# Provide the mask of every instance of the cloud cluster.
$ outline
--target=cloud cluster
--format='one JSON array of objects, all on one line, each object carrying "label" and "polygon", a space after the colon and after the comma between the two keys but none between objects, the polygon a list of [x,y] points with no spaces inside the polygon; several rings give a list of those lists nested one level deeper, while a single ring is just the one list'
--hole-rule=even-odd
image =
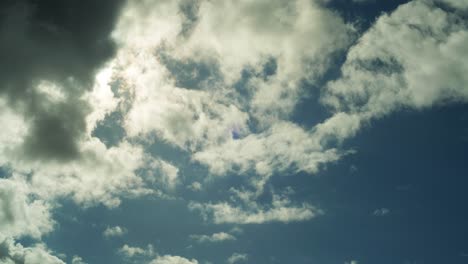
[{"label": "cloud cluster", "polygon": [[0,179],[0,235],[11,237],[30,236],[35,238],[39,238],[53,229],[54,222],[51,218],[50,209],[50,205],[41,200],[31,199],[28,195],[27,185],[23,184],[7,179]]},{"label": "cloud cluster", "polygon": [[49,250],[42,244],[38,244],[31,247],[24,247],[17,243],[15,243],[13,239],[0,236],[0,263],[5,264],[17,264],[15,263],[34,264],[38,263],[47,264],[65,264],[65,262],[53,255],[53,253]]},{"label": "cloud cluster", "polygon": [[468,99],[467,78],[465,73],[468,68],[466,61],[468,51],[465,44],[468,39],[468,28],[460,13],[447,11],[438,7],[431,1],[416,0],[401,6],[391,14],[381,16],[369,31],[360,38],[357,44],[349,50],[346,61],[341,69],[342,77],[328,85],[327,93],[323,97],[323,101],[339,111],[346,111],[354,114],[362,120],[367,120],[380,117],[402,108],[422,109],[438,104],[453,102],[464,102]]},{"label": "cloud cluster", "polygon": [[[340,148],[340,142],[355,135],[364,124],[403,108],[422,109],[439,104],[468,101],[468,47],[467,0],[415,0],[401,6],[390,14],[383,14],[358,40],[354,28],[317,0],[298,0],[180,1],[95,1],[21,0],[0,2],[0,122],[4,125],[0,134],[0,169],[8,172],[6,178],[0,178],[0,232],[5,262],[63,263],[42,246],[25,248],[11,240],[27,235],[36,239],[53,230],[51,212],[58,198],[69,198],[84,207],[101,203],[110,208],[118,206],[122,198],[161,193],[159,189],[174,193],[182,183],[193,191],[202,191],[209,182],[191,178],[171,160],[165,160],[148,150],[156,142],[162,142],[188,155],[190,162],[206,166],[210,178],[232,175],[245,175],[246,186],[230,190],[224,200],[208,202],[191,201],[188,207],[216,224],[257,224],[276,221],[284,223],[309,220],[324,212],[310,204],[292,201],[288,193],[278,195],[271,189],[271,200],[262,204],[258,200],[272,176],[299,172],[316,173],[325,165],[351,152]],[[330,111],[328,118],[308,128],[291,121],[292,114],[309,89],[319,89],[328,70],[346,51],[346,59],[337,78],[320,88],[320,100]],[[153,250],[124,245],[120,250],[122,255],[151,257],[153,264],[194,263],[198,261],[170,255],[158,256]],[[112,115],[118,116],[115,126],[122,130],[122,137],[111,145],[93,134]],[[221,232],[210,235],[195,235],[191,238],[203,243],[236,239],[233,235]],[[118,236],[126,233],[120,226],[104,230],[104,236]],[[243,254],[232,255],[232,263],[247,259]],[[376,215],[389,213],[382,208]]]},{"label": "cloud cluster", "polygon": [[[114,89],[120,101],[116,109],[122,113],[122,125],[128,138],[151,142],[161,140],[190,154],[193,161],[207,166],[211,174],[222,176],[232,172],[239,174],[253,171],[255,176],[250,179],[250,186],[255,188],[257,195],[263,192],[264,186],[274,173],[292,170],[312,173],[317,172],[321,165],[337,160],[345,153],[326,145],[328,138],[344,131],[335,124],[343,120],[355,127],[357,123],[338,116],[312,130],[306,129],[287,120],[305,91],[304,82],[312,86],[321,78],[334,60],[334,55],[347,47],[353,38],[355,32],[352,26],[345,23],[341,17],[325,8],[317,1],[296,0],[286,3],[282,1],[240,1],[234,5],[229,1],[157,1],[129,2],[124,8],[113,35],[119,46],[116,56],[109,66],[110,73],[119,84]],[[305,205],[301,207],[270,206],[271,208],[255,208],[246,213],[237,207],[244,219],[240,222],[293,221],[309,219],[315,215],[311,206]],[[168,174],[166,185],[173,188],[177,181],[176,173]],[[212,205],[201,206],[207,208],[218,208]],[[222,10],[232,10],[228,14]],[[282,216],[290,213],[295,216]]]}]

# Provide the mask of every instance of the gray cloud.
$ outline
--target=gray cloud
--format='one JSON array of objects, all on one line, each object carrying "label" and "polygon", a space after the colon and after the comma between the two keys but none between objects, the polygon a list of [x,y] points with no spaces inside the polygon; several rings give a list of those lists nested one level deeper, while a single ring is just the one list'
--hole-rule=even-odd
[{"label": "gray cloud", "polygon": [[30,127],[23,146],[22,155],[32,159],[50,159],[65,160],[74,158],[79,155],[78,142],[86,130],[85,117],[90,110],[88,104],[81,98],[84,93],[92,88],[95,72],[108,59],[114,54],[115,46],[110,37],[111,32],[120,7],[123,1],[106,0],[102,1],[87,0],[83,1],[73,0],[66,1],[50,0],[41,1],[31,0],[3,1],[0,7],[2,13],[0,23],[0,96],[4,97],[12,107],[26,118]]}]

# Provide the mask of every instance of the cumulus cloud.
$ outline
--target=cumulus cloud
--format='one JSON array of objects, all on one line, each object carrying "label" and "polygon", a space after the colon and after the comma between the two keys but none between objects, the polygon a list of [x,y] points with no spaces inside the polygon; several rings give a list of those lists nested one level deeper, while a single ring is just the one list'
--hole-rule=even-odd
[{"label": "cumulus cloud", "polygon": [[54,222],[51,218],[51,206],[43,200],[37,200],[30,198],[28,187],[24,184],[7,179],[0,179],[0,235],[11,237],[29,236],[35,238],[39,238],[43,235],[53,230]]},{"label": "cumulus cloud", "polygon": [[86,264],[86,262],[84,262],[84,260],[80,257],[75,255],[75,256],[72,257],[72,261],[71,264]]},{"label": "cumulus cloud", "polygon": [[[340,17],[312,1],[294,1],[287,3],[280,1],[242,1],[233,5],[226,1],[213,2],[203,1],[190,8],[190,21],[194,22],[190,34],[177,35],[186,19],[187,7],[182,4],[184,11],[180,12],[180,5],[174,2],[163,1],[156,3],[129,3],[115,33],[116,38],[122,47],[117,56],[115,67],[121,69],[117,74],[125,85],[123,89],[130,91],[131,97],[124,124],[127,133],[132,136],[143,136],[153,133],[173,144],[196,154],[196,160],[210,165],[206,152],[226,147],[232,140],[251,133],[248,123],[251,119],[260,120],[265,126],[263,130],[267,131],[275,120],[288,115],[294,108],[299,98],[300,82],[303,78],[313,80],[324,72],[330,59],[329,55],[346,47],[351,38],[352,28],[344,23]],[[196,80],[180,82],[180,75],[189,76],[201,74],[195,71],[205,63],[215,68],[202,73],[206,75],[215,74],[217,82],[199,87],[200,83]],[[266,71],[257,77],[253,76],[245,85],[247,95],[236,91],[235,82],[240,80],[242,71],[250,68],[254,71]],[[229,16],[219,16],[225,8],[230,8]],[[158,34],[146,31],[158,24]],[[227,162],[235,162],[234,157],[226,156]],[[194,68],[186,63],[200,66]],[[264,23],[266,18],[272,23]],[[172,71],[175,66],[180,71]],[[242,145],[249,143],[241,140]]]},{"label": "cumulus cloud", "polygon": [[[108,65],[111,77],[120,85],[114,86],[115,95],[119,96],[117,109],[122,115],[122,125],[128,138],[153,142],[155,137],[185,151],[191,155],[193,161],[207,166],[212,175],[224,175],[230,172],[243,173],[253,170],[256,175],[250,181],[259,195],[271,175],[291,169],[295,171],[317,172],[321,165],[338,160],[344,153],[323,144],[334,133],[349,133],[336,127],[339,118],[333,119],[316,131],[303,128],[287,120],[301,97],[304,82],[314,83],[327,71],[336,53],[345,49],[354,38],[354,29],[335,13],[323,7],[319,2],[298,0],[286,3],[282,1],[240,1],[234,5],[228,1],[202,1],[198,2],[182,1],[130,1],[125,6],[112,35],[118,44],[119,49],[114,59]],[[176,169],[167,162],[158,161],[152,164],[165,172],[165,177],[159,177],[169,189],[173,189],[179,181]],[[260,218],[275,219],[280,214],[275,211],[258,210]],[[305,213],[299,219],[309,219],[311,208],[300,207]],[[344,119],[354,127],[358,121]],[[250,77],[243,79],[244,72],[249,72]],[[229,14],[221,15],[226,8],[230,10]],[[237,84],[242,81],[242,90]]]},{"label": "cumulus cloud", "polygon": [[177,256],[167,255],[163,255],[165,256],[159,256],[150,262],[150,264],[197,264],[200,263],[196,260],[194,259],[190,259],[192,260],[183,257]]},{"label": "cumulus cloud", "polygon": [[89,141],[83,143],[81,147],[86,155],[79,159],[65,163],[24,163],[18,162],[17,166],[13,166],[16,171],[16,178],[24,177],[28,174],[32,173],[30,180],[31,190],[36,194],[47,199],[54,199],[58,197],[69,196],[77,203],[85,206],[89,206],[101,203],[109,207],[114,207],[120,205],[120,197],[126,195],[130,197],[137,195],[147,194],[153,192],[145,188],[143,179],[137,175],[136,171],[146,166],[149,161],[145,158],[144,151],[141,146],[133,145],[128,142],[123,142],[116,146],[108,148],[97,138],[90,138]]},{"label": "cumulus cloud", "polygon": [[467,40],[468,34],[467,26],[457,12],[450,12],[439,8],[430,1],[421,1],[417,0],[401,6],[391,14],[381,16],[370,30],[362,36],[356,45],[352,47],[348,53],[346,61],[342,68],[342,77],[328,85],[328,94],[324,96],[324,101],[337,109],[354,113],[363,119],[375,118],[405,107],[420,109],[447,102],[460,101],[466,101],[468,96],[466,72],[468,65],[465,58],[468,53],[464,44]]},{"label": "cumulus cloud", "polygon": [[107,238],[113,237],[117,237],[125,235],[127,232],[127,230],[126,229],[119,226],[116,226],[112,227],[107,227],[103,232],[103,236]]},{"label": "cumulus cloud", "polygon": [[189,186],[188,184],[187,188],[195,192],[201,191],[203,188],[202,184],[200,182],[194,181],[196,182],[192,182]]},{"label": "cumulus cloud", "polygon": [[190,238],[200,243],[211,242],[216,242],[229,241],[236,240],[236,237],[228,233],[224,232],[218,232],[220,233],[215,233],[211,235],[191,235]]},{"label": "cumulus cloud", "polygon": [[66,264],[62,260],[57,257],[49,250],[42,244],[37,244],[33,246],[29,247],[24,247],[10,238],[6,238],[0,235],[0,263],[5,264],[13,264],[17,263],[32,264],[40,263],[47,264]]},{"label": "cumulus cloud", "polygon": [[227,262],[228,264],[241,263],[245,263],[248,259],[248,255],[246,254],[237,253],[233,253],[227,260]]},{"label": "cumulus cloud", "polygon": [[151,257],[157,254],[154,250],[153,245],[149,245],[145,248],[130,246],[126,244],[119,248],[118,252],[122,255],[127,258],[140,257]]},{"label": "cumulus cloud", "polygon": [[[340,150],[339,143],[357,133],[363,124],[402,108],[423,109],[438,104],[468,100],[467,53],[468,27],[460,10],[468,7],[466,1],[438,0],[415,0],[400,7],[390,14],[385,14],[349,49],[339,77],[324,86],[321,101],[331,109],[331,116],[308,129],[289,120],[305,92],[304,85],[315,87],[335,60],[335,55],[345,51],[355,38],[355,30],[336,13],[325,8],[319,0],[227,1],[98,1],[21,1],[1,3],[2,16],[0,27],[0,122],[4,125],[0,137],[0,166],[9,169],[8,179],[0,179],[0,230],[2,234],[11,237],[29,236],[38,238],[54,229],[50,213],[56,198],[70,197],[78,204],[86,207],[101,203],[109,207],[118,207],[122,198],[157,193],[153,185],[175,192],[181,182],[195,192],[208,189],[182,173],[173,161],[151,156],[147,149],[153,142],[162,141],[187,154],[192,162],[206,166],[211,177],[232,174],[246,175],[247,189],[233,190],[229,201],[191,202],[189,208],[198,211],[205,219],[217,223],[256,224],[275,221],[284,223],[308,220],[324,212],[308,203],[295,203],[286,195],[273,195],[270,203],[257,202],[271,176],[280,173],[306,172],[312,174],[351,151]],[[92,133],[111,114],[118,114],[124,136],[110,147]],[[204,243],[236,239],[233,235],[221,232],[210,235],[196,235],[192,238]],[[119,251],[124,255],[156,256],[153,250],[124,245]],[[182,257],[166,255],[156,257],[151,263],[199,263]],[[104,230],[104,237],[123,235],[126,231],[118,226]],[[436,3],[445,3],[452,8],[440,8]],[[389,213],[382,208],[377,214]]]}]

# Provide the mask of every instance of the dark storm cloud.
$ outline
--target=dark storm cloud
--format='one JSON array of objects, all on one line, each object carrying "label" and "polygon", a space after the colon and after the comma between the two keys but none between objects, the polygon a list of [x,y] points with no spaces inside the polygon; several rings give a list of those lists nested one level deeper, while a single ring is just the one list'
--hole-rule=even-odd
[{"label": "dark storm cloud", "polygon": [[[116,47],[110,36],[123,0],[28,0],[10,1],[0,2],[0,96],[6,99],[11,107],[23,114],[31,124],[30,132],[25,141],[24,152],[29,158],[38,159],[52,158],[62,160],[78,157],[77,141],[82,137],[86,127],[85,117],[89,109],[87,103],[80,99],[84,92],[91,89],[96,70],[114,54]],[[57,102],[37,89],[38,84],[45,81],[57,85],[65,100]]]}]

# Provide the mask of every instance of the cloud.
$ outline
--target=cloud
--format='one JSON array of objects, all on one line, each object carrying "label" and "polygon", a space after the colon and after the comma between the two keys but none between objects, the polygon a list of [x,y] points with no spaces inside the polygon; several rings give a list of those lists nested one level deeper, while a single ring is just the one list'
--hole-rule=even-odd
[{"label": "cloud", "polygon": [[146,167],[148,170],[146,174],[147,179],[151,182],[157,182],[161,187],[169,190],[173,190],[180,183],[179,174],[179,169],[172,164],[166,161],[159,159],[153,159]]},{"label": "cloud", "polygon": [[272,206],[262,206],[249,198],[248,203],[246,208],[236,206],[226,202],[214,203],[203,203],[191,202],[189,205],[189,209],[200,212],[200,213],[205,220],[211,220],[216,224],[230,223],[241,224],[260,224],[270,222],[280,222],[285,223],[309,220],[319,215],[323,214],[323,211],[305,203],[299,206],[295,206],[291,204],[291,201],[284,197],[273,196]]},{"label": "cloud", "polygon": [[294,166],[299,171],[304,171],[313,173],[318,171],[320,164],[331,162],[339,159],[340,153],[335,149],[324,149],[320,141],[321,137],[315,137],[314,133],[305,130],[299,126],[289,122],[277,122],[269,129],[262,133],[249,135],[239,140],[231,140],[221,145],[205,149],[194,154],[193,159],[207,165],[212,173],[218,175],[222,175],[234,170],[235,167],[239,174],[253,169],[258,175],[270,175],[276,172],[284,171]]},{"label": "cloud", "polygon": [[246,254],[237,253],[234,253],[227,259],[227,263],[231,264],[238,263],[242,263],[247,261],[248,259],[248,255]]},{"label": "cloud", "polygon": [[451,6],[457,8],[464,9],[468,8],[468,1],[466,0],[437,0],[437,1],[449,4]]},{"label": "cloud", "polygon": [[187,186],[187,188],[195,192],[201,191],[203,188],[202,184],[199,182],[196,181]]},{"label": "cloud", "polygon": [[75,255],[75,256],[72,257],[72,261],[71,264],[86,264],[81,257]]},{"label": "cloud", "polygon": [[177,256],[167,255],[163,255],[165,256],[159,256],[150,262],[150,264],[196,264],[200,263],[196,260],[194,259],[187,259],[183,257]]},{"label": "cloud", "polygon": [[49,264],[66,264],[62,260],[51,254],[54,254],[49,250],[42,244],[37,244],[31,247],[23,247],[20,243],[15,243],[13,239],[9,238],[2,237],[0,236],[0,263],[11,264],[15,263],[34,264],[38,263]]},{"label": "cloud", "polygon": [[70,197],[78,204],[85,206],[90,206],[101,203],[109,207],[117,207],[120,203],[120,197],[125,196],[129,197],[148,194],[151,194],[153,191],[145,187],[144,180],[137,174],[137,170],[146,167],[149,162],[145,157],[144,151],[141,146],[133,145],[125,141],[116,146],[108,148],[100,141],[96,138],[90,138],[89,141],[84,142],[81,147],[84,154],[82,158],[66,163],[21,163],[20,161],[12,166],[16,171],[14,176],[19,179],[24,178],[29,174],[31,189],[35,194],[46,199],[53,199],[66,196]]},{"label": "cloud", "polygon": [[89,105],[81,96],[92,87],[95,72],[114,54],[115,44],[109,37],[123,1],[68,1],[64,4],[60,1],[34,1],[22,0],[13,2],[9,1],[1,4],[5,13],[2,17],[2,25],[0,29],[0,50],[3,59],[0,63],[0,97],[5,98],[10,106],[27,121],[29,127],[19,150],[25,159],[38,160],[69,160],[80,156],[79,143],[86,131],[85,117],[89,111]]},{"label": "cloud", "polygon": [[33,238],[39,238],[44,234],[48,233],[53,230],[54,222],[51,218],[50,210],[52,209],[48,203],[42,200],[37,200],[30,198],[28,189],[26,185],[7,179],[0,179],[0,235],[11,237],[29,236]]},{"label": "cloud", "polygon": [[211,235],[191,235],[190,238],[200,243],[211,242],[215,243],[216,242],[229,241],[236,240],[236,237],[228,233],[224,232],[218,232],[220,233],[215,233]]},{"label": "cloud", "polygon": [[382,208],[374,210],[373,215],[376,216],[384,216],[389,214],[390,213],[390,209],[386,208]]},{"label": "cloud", "polygon": [[345,262],[345,264],[359,264],[359,262],[355,260],[350,260],[352,261]]},{"label": "cloud", "polygon": [[127,232],[127,230],[126,229],[119,226],[116,226],[112,227],[107,227],[103,232],[103,236],[107,238],[113,237],[117,237],[125,235]]},{"label": "cloud", "polygon": [[[115,35],[121,47],[116,60],[116,68],[121,69],[117,74],[125,85],[120,89],[130,90],[132,94],[123,126],[130,136],[147,136],[152,133],[173,144],[201,156],[212,149],[223,148],[234,138],[243,137],[251,132],[247,122],[252,119],[259,120],[265,126],[260,132],[267,131],[278,118],[287,117],[298,102],[302,79],[312,80],[324,73],[330,59],[327,55],[345,48],[351,39],[353,29],[344,23],[340,17],[312,1],[292,1],[288,4],[281,1],[262,1],[256,2],[242,1],[232,7],[229,1],[212,2],[204,1],[192,8],[190,12],[199,12],[190,15],[196,22],[190,32],[183,37],[177,34],[186,18],[180,15],[180,6],[173,2],[164,1],[156,3],[130,3],[125,9],[117,27]],[[191,65],[212,65],[217,82],[203,87],[190,87],[191,81],[185,81],[186,86],[179,87],[181,74],[187,79],[200,66],[189,67],[187,63]],[[264,67],[267,74],[250,78],[245,84],[246,94],[239,93],[234,86],[240,79],[243,71],[250,68],[256,73]],[[221,9],[230,8],[229,16],[219,16]],[[154,25],[158,25],[158,34],[147,32]],[[271,19],[270,14],[282,19]],[[270,19],[270,23],[266,23],[261,19]],[[182,74],[172,68],[182,69]],[[196,160],[204,162],[204,157]],[[154,54],[154,49],[160,53]]]},{"label": "cloud", "polygon": [[137,259],[138,263],[161,264],[198,264],[198,261],[194,259],[187,259],[183,257],[179,256],[167,255],[159,255],[154,249],[152,245],[148,245],[146,249],[138,247],[133,247],[126,244],[118,250],[119,254],[123,255],[126,259]]},{"label": "cloud", "polygon": [[[261,193],[265,184],[274,173],[289,171],[317,172],[321,165],[338,160],[345,153],[322,144],[334,133],[353,133],[340,130],[329,123],[340,122],[338,117],[325,124],[317,132],[303,128],[287,120],[301,97],[305,80],[312,85],[327,71],[337,52],[342,51],[350,44],[354,36],[354,29],[333,12],[329,11],[316,1],[297,0],[286,3],[282,1],[242,1],[233,6],[229,1],[209,2],[152,1],[128,2],[123,9],[113,35],[119,47],[116,56],[109,65],[113,78],[120,84],[115,87],[115,94],[120,96],[118,110],[122,115],[122,124],[129,139],[151,142],[159,140],[169,143],[191,155],[193,161],[207,166],[212,175],[223,175],[234,172],[239,174],[254,171],[250,184],[257,189],[257,194]],[[166,185],[172,189],[178,179],[175,173],[167,173]],[[268,219],[278,218],[279,212],[261,209],[259,214],[261,219],[266,211]],[[310,219],[310,209],[303,207],[304,215],[301,219]],[[345,119],[346,123],[355,126],[360,120]],[[228,15],[219,16],[220,10],[231,9]],[[249,72],[250,77],[243,79],[244,72]],[[236,84],[243,81],[242,90]]]},{"label": "cloud", "polygon": [[437,7],[429,1],[413,1],[407,4],[401,5],[393,14],[381,16],[370,30],[363,35],[356,45],[352,47],[348,53],[346,61],[342,68],[342,77],[330,83],[324,101],[337,109],[355,113],[363,119],[376,118],[405,107],[421,109],[448,102],[462,102],[468,100],[468,91],[466,87],[468,80],[464,73],[468,68],[466,61],[467,48],[464,44],[468,39],[468,29],[458,13],[446,11]]},{"label": "cloud", "polygon": [[130,246],[126,244],[125,243],[118,251],[118,253],[122,254],[123,256],[127,258],[140,257],[151,257],[155,255],[157,254],[154,250],[153,245],[149,244],[146,249],[144,248]]}]

